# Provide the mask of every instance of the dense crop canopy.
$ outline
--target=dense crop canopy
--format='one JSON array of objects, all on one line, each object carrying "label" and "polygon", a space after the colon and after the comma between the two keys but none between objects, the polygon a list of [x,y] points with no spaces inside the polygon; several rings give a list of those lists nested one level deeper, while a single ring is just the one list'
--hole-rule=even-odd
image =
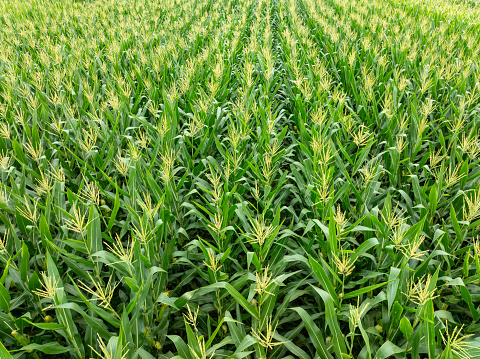
[{"label": "dense crop canopy", "polygon": [[480,66],[480,9],[474,0],[48,0],[0,0],[0,358],[106,358],[110,359],[315,358],[327,359],[442,358],[480,358]]}]

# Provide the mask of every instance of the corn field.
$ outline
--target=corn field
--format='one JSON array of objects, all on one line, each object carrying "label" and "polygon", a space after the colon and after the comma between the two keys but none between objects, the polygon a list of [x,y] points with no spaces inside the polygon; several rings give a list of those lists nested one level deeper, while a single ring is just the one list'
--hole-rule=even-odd
[{"label": "corn field", "polygon": [[0,331],[0,358],[211,359],[291,359],[480,358],[480,3],[471,0],[39,0],[0,0]]}]

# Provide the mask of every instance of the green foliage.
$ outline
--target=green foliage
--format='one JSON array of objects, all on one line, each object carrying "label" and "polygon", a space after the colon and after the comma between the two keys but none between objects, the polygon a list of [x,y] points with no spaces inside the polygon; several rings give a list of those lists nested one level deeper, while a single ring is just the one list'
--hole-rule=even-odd
[{"label": "green foliage", "polygon": [[480,357],[480,243],[477,239],[480,225],[480,105],[480,11],[475,1],[411,0],[174,0],[0,1],[0,309],[0,358],[106,358],[110,359],[313,358],[331,359],[452,358]]}]

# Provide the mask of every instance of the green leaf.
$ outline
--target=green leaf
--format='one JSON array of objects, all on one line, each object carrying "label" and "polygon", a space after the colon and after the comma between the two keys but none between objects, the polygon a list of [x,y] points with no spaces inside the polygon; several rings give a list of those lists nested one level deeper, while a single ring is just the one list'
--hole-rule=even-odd
[{"label": "green leaf", "polygon": [[460,286],[461,295],[463,299],[467,304],[474,320],[474,321],[478,321],[480,317],[479,313],[473,304],[471,295],[467,288],[464,286]]},{"label": "green leaf", "polygon": [[3,271],[3,273],[1,277],[0,278],[0,284],[4,284],[7,277],[11,262],[12,262],[12,258],[9,258],[7,262]]},{"label": "green leaf", "polygon": [[[310,359],[310,356],[303,350],[286,338],[282,336],[277,333],[276,332],[273,338],[279,342],[283,343],[284,346],[293,354],[295,358],[308,359]],[[318,357],[323,358],[320,353]]]},{"label": "green leaf", "polygon": [[27,165],[28,163],[28,161],[23,151],[23,149],[21,145],[15,140],[12,142],[12,146],[16,156],[19,161],[23,164]]},{"label": "green leaf", "polygon": [[90,253],[95,253],[103,249],[102,241],[101,230],[100,218],[95,206],[92,204],[90,208],[88,220],[87,231],[87,245],[90,249]]},{"label": "green leaf", "polygon": [[311,285],[312,288],[320,295],[324,302],[325,306],[325,312],[326,320],[332,334],[332,339],[337,357],[341,358],[343,354],[347,354],[345,340],[341,331],[340,328],[333,300],[329,293]]},{"label": "green leaf", "polygon": [[430,192],[429,198],[430,202],[430,215],[432,219],[437,209],[437,190],[435,185],[432,185]]},{"label": "green leaf", "polygon": [[405,350],[395,345],[391,342],[390,341],[386,341],[379,349],[376,354],[374,359],[383,359],[393,355],[399,354],[404,352]]},{"label": "green leaf", "polygon": [[187,336],[188,343],[188,347],[192,350],[199,356],[201,356],[201,353],[199,344],[197,338],[195,334],[188,323],[187,323],[186,319],[184,319]]},{"label": "green leaf", "polygon": [[428,352],[429,359],[435,359],[435,349],[436,345],[435,338],[434,315],[433,300],[428,300],[428,302],[424,305],[423,309],[424,311],[424,315],[427,320],[424,320],[424,324],[425,342]]},{"label": "green leaf", "polygon": [[367,333],[363,327],[363,325],[360,318],[357,320],[357,324],[359,328],[364,342],[365,342],[365,346],[367,350],[368,359],[371,359],[371,352],[370,341]]},{"label": "green leaf", "polygon": [[65,329],[65,326],[61,324],[55,323],[34,323],[30,321],[25,318],[22,318],[24,321],[38,328],[45,330],[60,330]]},{"label": "green leaf", "polygon": [[103,321],[97,317],[94,317],[86,313],[78,304],[74,303],[66,303],[64,304],[57,305],[51,308],[58,309],[70,309],[75,311],[81,315],[89,327],[91,327],[96,332],[103,337],[109,338],[111,335]]},{"label": "green leaf", "polygon": [[351,292],[346,293],[343,298],[344,299],[348,299],[357,297],[362,294],[372,291],[381,287],[389,283],[390,282],[382,282],[384,283],[380,283],[362,288],[359,289]]},{"label": "green leaf", "polygon": [[22,245],[22,255],[20,272],[22,281],[26,282],[29,271],[29,263],[30,255],[28,249],[28,248],[25,242],[23,242]]},{"label": "green leaf", "polygon": [[393,267],[390,268],[390,273],[388,279],[387,294],[388,308],[389,312],[395,300],[398,293],[398,289],[400,284],[401,270],[401,269]]},{"label": "green leaf", "polygon": [[325,341],[323,337],[322,333],[318,327],[316,326],[311,317],[303,308],[300,307],[290,308],[295,311],[299,314],[313,344],[320,358],[325,359],[331,359],[332,357],[328,351],[327,352]]},{"label": "green leaf", "polygon": [[407,340],[410,340],[412,336],[413,332],[413,329],[411,325],[409,320],[405,316],[401,319],[400,324],[400,330],[403,334]]},{"label": "green leaf", "polygon": [[260,321],[260,317],[257,309],[250,304],[233,286],[228,283],[225,283],[224,287],[225,287],[232,297],[245,309],[254,317]]},{"label": "green leaf", "polygon": [[24,351],[25,350],[37,350],[49,355],[65,353],[73,349],[72,347],[65,347],[61,346],[58,342],[50,342],[52,343],[41,344],[37,344],[33,343],[25,346],[20,349],[20,350]]},{"label": "green leaf", "polygon": [[327,275],[321,264],[320,264],[314,260],[311,256],[309,256],[309,260],[313,271],[323,288],[325,288],[329,294],[331,298],[333,298],[335,305],[339,305],[339,299],[332,284]]},{"label": "green leaf", "polygon": [[185,359],[193,359],[193,355],[191,354],[189,349],[187,345],[183,340],[182,338],[176,335],[167,335],[167,336],[174,344],[180,356]]},{"label": "green leaf", "polygon": [[110,231],[112,228],[115,222],[116,216],[120,207],[120,201],[119,194],[119,190],[117,189],[115,197],[114,207],[110,216],[110,218],[107,227],[107,231]]},{"label": "green leaf", "polygon": [[0,310],[1,308],[4,312],[9,313],[10,311],[10,302],[11,298],[9,293],[3,285],[3,284],[0,283]]},{"label": "green leaf", "polygon": [[352,263],[358,258],[368,251],[370,249],[378,245],[379,243],[377,239],[375,238],[370,238],[362,243],[354,252],[350,257],[350,262]]},{"label": "green leaf", "polygon": [[457,241],[460,243],[464,242],[463,241],[463,232],[460,227],[458,222],[453,204],[451,204],[450,207],[450,218],[452,222],[453,226],[454,229],[457,237]]},{"label": "green leaf", "polygon": [[0,359],[13,359],[13,357],[12,356],[4,346],[0,340]]}]

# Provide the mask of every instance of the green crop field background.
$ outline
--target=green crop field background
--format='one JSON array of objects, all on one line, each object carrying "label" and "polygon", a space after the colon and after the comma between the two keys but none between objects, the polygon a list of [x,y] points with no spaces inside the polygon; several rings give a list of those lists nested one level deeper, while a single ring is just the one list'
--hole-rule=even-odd
[{"label": "green crop field background", "polygon": [[480,356],[480,6],[471,0],[0,0],[0,358],[211,359],[222,358],[381,359],[390,358],[466,359]]}]

